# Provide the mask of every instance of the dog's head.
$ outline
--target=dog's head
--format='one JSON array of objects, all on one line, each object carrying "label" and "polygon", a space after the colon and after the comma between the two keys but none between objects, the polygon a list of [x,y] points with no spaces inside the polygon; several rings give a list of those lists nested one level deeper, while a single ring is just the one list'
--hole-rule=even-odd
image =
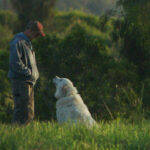
[{"label": "dog's head", "polygon": [[54,85],[55,83],[56,88],[55,97],[58,99],[62,97],[65,97],[73,94],[77,94],[77,90],[73,85],[73,84],[69,79],[65,78],[60,78],[56,76],[53,80]]}]

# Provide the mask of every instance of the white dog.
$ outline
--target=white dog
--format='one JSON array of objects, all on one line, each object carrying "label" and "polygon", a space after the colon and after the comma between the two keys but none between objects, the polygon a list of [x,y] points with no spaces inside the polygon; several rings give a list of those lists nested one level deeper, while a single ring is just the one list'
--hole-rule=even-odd
[{"label": "white dog", "polygon": [[64,123],[68,121],[71,122],[78,123],[76,122],[82,123],[88,126],[91,126],[97,123],[95,121],[92,117],[87,107],[84,103],[81,97],[78,93],[77,89],[73,86],[73,84],[69,79],[65,78],[60,78],[56,76],[53,80],[53,82],[56,86],[56,89],[55,96],[58,100],[56,104],[56,113],[57,119],[59,123]]}]

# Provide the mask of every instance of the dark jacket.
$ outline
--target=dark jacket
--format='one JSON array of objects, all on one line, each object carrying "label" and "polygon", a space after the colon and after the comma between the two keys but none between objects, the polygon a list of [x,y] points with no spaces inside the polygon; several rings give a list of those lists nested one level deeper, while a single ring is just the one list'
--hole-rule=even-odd
[{"label": "dark jacket", "polygon": [[24,33],[18,33],[10,43],[10,53],[9,64],[9,68],[8,77],[11,79],[23,81],[33,83],[31,84],[35,84],[36,81],[39,77],[39,73],[37,68],[35,56],[35,52],[33,51],[31,42],[28,38]]}]

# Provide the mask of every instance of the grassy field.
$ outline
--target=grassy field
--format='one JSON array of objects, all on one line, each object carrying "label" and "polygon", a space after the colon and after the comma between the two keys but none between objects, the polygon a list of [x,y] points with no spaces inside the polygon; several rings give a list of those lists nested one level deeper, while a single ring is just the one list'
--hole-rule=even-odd
[{"label": "grassy field", "polygon": [[16,126],[12,125],[0,124],[0,150],[150,150],[150,121],[142,120],[137,123],[130,123],[129,121],[125,121],[118,119],[111,122],[103,123],[105,122],[99,122],[97,127],[89,129],[84,126],[64,125],[61,126],[56,123],[46,122],[34,122],[26,126]]}]

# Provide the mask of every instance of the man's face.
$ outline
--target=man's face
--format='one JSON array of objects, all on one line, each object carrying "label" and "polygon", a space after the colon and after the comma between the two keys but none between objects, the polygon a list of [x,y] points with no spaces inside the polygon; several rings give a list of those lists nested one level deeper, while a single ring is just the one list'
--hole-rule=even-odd
[{"label": "man's face", "polygon": [[41,34],[37,31],[30,31],[31,35],[30,33],[31,36],[30,37],[31,40],[38,38],[40,35]]}]

